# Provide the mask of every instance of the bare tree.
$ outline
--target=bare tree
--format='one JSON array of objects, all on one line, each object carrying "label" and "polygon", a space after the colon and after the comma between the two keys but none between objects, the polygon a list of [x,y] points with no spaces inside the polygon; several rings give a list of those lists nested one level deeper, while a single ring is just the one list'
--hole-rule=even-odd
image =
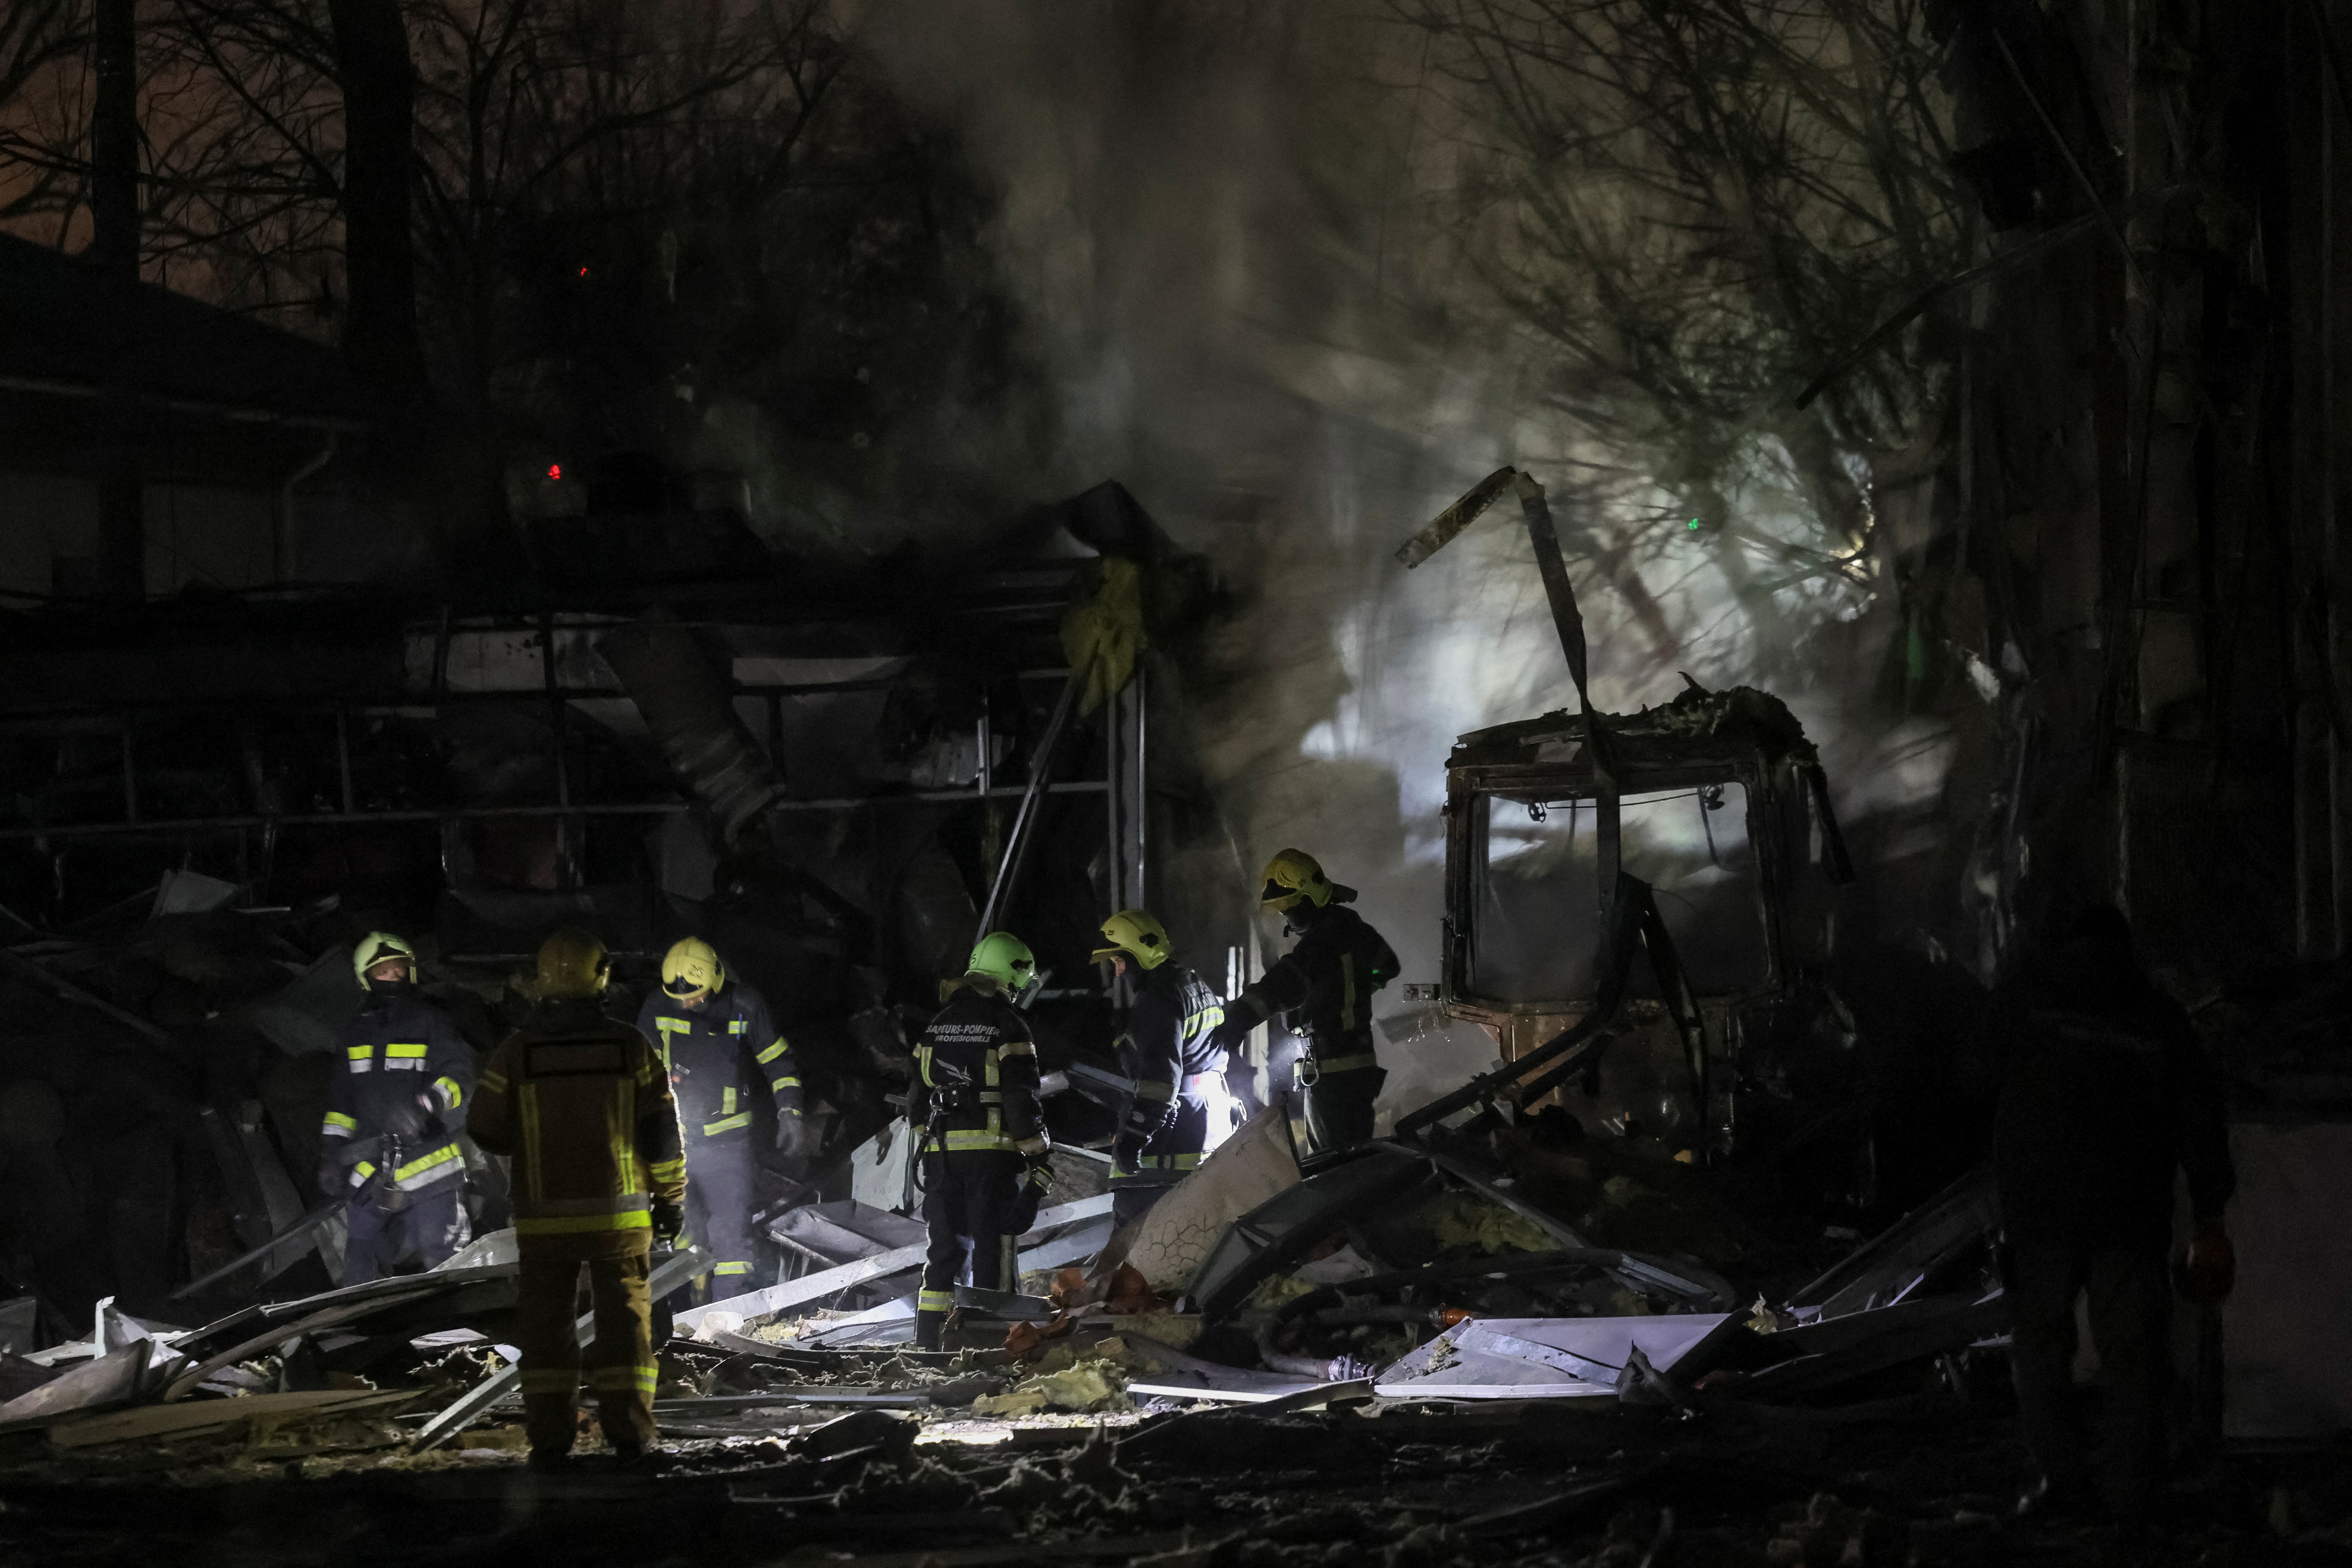
[{"label": "bare tree", "polygon": [[[1869,360],[1805,412],[1791,407],[1791,394],[1895,309],[1959,266],[1967,240],[1949,163],[1949,111],[1921,0],[1769,0],[1762,4],[1679,5],[1662,0],[1392,0],[1391,14],[1424,31],[1438,110],[1459,150],[1456,226],[1465,256],[1543,358],[1542,395],[1594,444],[1644,465],[1639,482],[1585,480],[1586,516],[1621,525],[1593,540],[1620,574],[1697,533],[1757,633],[1757,662],[1768,669],[1795,652],[1782,589],[1855,568],[1868,540],[1873,473],[1937,427],[1948,352],[1931,324]],[[1739,503],[1761,484],[1788,493],[1808,526],[1793,536],[1759,528]]]}]

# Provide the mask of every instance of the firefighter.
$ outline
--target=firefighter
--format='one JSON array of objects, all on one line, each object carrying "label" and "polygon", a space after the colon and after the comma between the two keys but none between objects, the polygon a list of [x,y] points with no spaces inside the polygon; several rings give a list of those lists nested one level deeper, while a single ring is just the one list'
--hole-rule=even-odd
[{"label": "firefighter", "polygon": [[1211,1035],[1225,1016],[1222,1000],[1188,968],[1170,963],[1171,942],[1162,922],[1143,909],[1115,912],[1100,928],[1105,945],[1093,952],[1096,962],[1111,963],[1115,975],[1137,975],[1135,997],[1118,1049],[1121,1069],[1136,1085],[1113,1154],[1114,1226],[1124,1226],[1147,1213],[1165,1190],[1187,1175],[1233,1130],[1232,1096],[1225,1080],[1228,1053],[1211,1045]]},{"label": "firefighter", "polygon": [[1356,912],[1344,907],[1357,897],[1353,889],[1331,883],[1313,857],[1287,847],[1269,860],[1262,876],[1261,907],[1285,913],[1287,931],[1300,937],[1294,948],[1225,1007],[1224,1020],[1211,1033],[1210,1048],[1231,1054],[1258,1024],[1281,1014],[1304,1042],[1294,1069],[1313,1149],[1323,1153],[1363,1142],[1374,1134],[1374,1104],[1387,1073],[1377,1062],[1370,1029],[1370,997],[1399,973],[1399,962],[1387,942]]},{"label": "firefighter", "polygon": [[752,1254],[751,1216],[754,1208],[751,1097],[759,1082],[774,1097],[777,1148],[790,1157],[803,1156],[811,1143],[803,1113],[803,1089],[792,1048],[772,1024],[762,994],[740,980],[730,981],[711,945],[690,936],[670,946],[662,963],[662,990],[647,997],[639,1013],[637,1029],[657,1046],[679,1113],[688,1161],[688,1226],[689,1234],[717,1258],[711,1288],[721,1296],[748,1289]]},{"label": "firefighter", "polygon": [[473,1052],[449,1019],[417,990],[415,950],[396,934],[370,932],[354,950],[353,967],[366,994],[362,1008],[343,1030],[335,1053],[322,1131],[319,1186],[330,1196],[347,1196],[348,1247],[342,1283],[358,1284],[383,1277],[405,1253],[429,1269],[450,1258],[468,1239],[468,1220],[461,1200],[466,1165],[456,1138],[474,1079]]},{"label": "firefighter", "polygon": [[601,1009],[610,963],[604,942],[584,931],[566,926],[551,934],[538,952],[533,1009],[484,1067],[471,1118],[472,1134],[485,1150],[512,1156],[512,1188],[520,1269],[516,1330],[531,1462],[543,1468],[562,1464],[573,1446],[582,1357],[574,1327],[580,1274],[585,1268],[595,1315],[588,1373],[606,1440],[625,1460],[641,1456],[657,1438],[651,1410],[657,1375],[650,1332],[649,1260],[653,1238],[674,1239],[683,1227],[686,1173],[676,1110],[657,1053],[640,1033]]},{"label": "firefighter", "polygon": [[[2167,1262],[2172,1237],[2176,1171],[2184,1174],[2195,1227],[2181,1272],[2183,1292],[2210,1304],[2227,1295],[2235,1264],[2222,1214],[2234,1185],[2222,1100],[2187,1014],[2155,987],[2137,961],[2126,917],[2104,904],[2077,914],[2055,946],[2030,952],[2000,994],[2004,1059],[1995,1129],[1994,1172],[2003,1226],[2003,1271],[2013,1319],[2011,1361],[2023,1437],[2040,1473],[2019,1503],[2020,1513],[2066,1516],[2105,1503],[2125,1521],[2146,1520],[2163,1485],[2171,1321]],[[2084,1296],[2100,1367],[2101,1452],[2095,1475],[2079,1423],[2073,1384],[2077,1296]]]},{"label": "firefighter", "polygon": [[1034,957],[1019,938],[1000,931],[984,937],[973,949],[961,984],[924,1031],[918,1047],[907,1116],[918,1143],[929,1247],[918,1300],[917,1348],[939,1350],[955,1285],[963,1275],[978,1289],[1011,1291],[1017,1284],[1014,1242],[1034,1218],[1036,1197],[1050,1183],[1034,1045],[1024,1016],[1013,1004],[1034,979]]}]

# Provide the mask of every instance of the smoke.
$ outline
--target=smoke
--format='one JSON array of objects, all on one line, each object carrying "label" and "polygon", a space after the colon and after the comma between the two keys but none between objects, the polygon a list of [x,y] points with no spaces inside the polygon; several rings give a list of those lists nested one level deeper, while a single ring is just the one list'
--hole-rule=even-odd
[{"label": "smoke", "polygon": [[[1392,550],[1480,476],[1510,461],[1550,486],[1595,647],[1596,701],[1619,708],[1671,699],[1685,669],[1709,685],[1757,679],[1792,703],[1838,769],[1864,765],[1874,743],[1845,720],[1885,640],[1875,585],[1838,573],[1801,574],[1764,591],[1770,618],[1736,595],[1723,559],[1820,531],[1769,442],[1715,476],[1749,542],[1654,526],[1675,503],[1637,452],[1606,449],[1541,401],[1545,348],[1502,312],[1464,257],[1444,195],[1465,174],[1467,141],[1430,66],[1426,36],[1321,0],[1274,6],[1139,0],[926,0],[867,10],[859,25],[909,97],[955,121],[1003,189],[993,244],[1055,384],[1060,437],[1054,471],[1027,477],[1040,496],[1118,477],[1183,544],[1208,552],[1246,595],[1246,612],[1215,635],[1192,716],[1202,756],[1248,868],[1284,844],[1315,852],[1401,953],[1406,980],[1437,979],[1445,761],[1458,733],[1574,702],[1527,541],[1507,504],[1416,572],[1397,565]],[[1460,1030],[1417,1039],[1388,1097],[1410,1105],[1492,1058],[1491,1042]],[[1917,765],[1873,787],[1906,804],[1932,796],[1941,776]],[[1838,668],[1804,664],[1799,639],[1826,626],[1842,653]],[[1649,542],[1632,561],[1625,531],[1647,522]],[[1392,1018],[1408,1007],[1392,989],[1379,1005]]]}]

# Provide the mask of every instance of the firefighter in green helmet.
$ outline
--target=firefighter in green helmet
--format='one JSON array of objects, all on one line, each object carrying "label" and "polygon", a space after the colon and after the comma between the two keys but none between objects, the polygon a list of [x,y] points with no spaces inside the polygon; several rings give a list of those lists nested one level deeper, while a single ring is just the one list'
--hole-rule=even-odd
[{"label": "firefighter in green helmet", "polygon": [[918,1300],[917,1347],[938,1350],[961,1276],[981,1289],[1016,1289],[1015,1240],[1034,1216],[1036,1196],[1050,1181],[1034,1044],[1024,1015],[1014,1004],[1036,978],[1034,955],[1017,937],[1001,931],[985,936],[973,949],[961,984],[924,1031],[917,1048],[908,1115],[917,1146],[929,1248]]}]

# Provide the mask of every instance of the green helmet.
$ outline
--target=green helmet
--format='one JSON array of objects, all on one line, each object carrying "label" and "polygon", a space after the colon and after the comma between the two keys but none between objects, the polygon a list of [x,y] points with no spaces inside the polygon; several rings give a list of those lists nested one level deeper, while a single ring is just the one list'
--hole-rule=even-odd
[{"label": "green helmet", "polygon": [[415,966],[415,954],[413,947],[402,938],[393,933],[379,931],[368,933],[355,947],[352,961],[355,974],[363,987],[369,984],[368,971],[378,964],[393,959],[404,959],[410,962],[412,975]]},{"label": "green helmet", "polygon": [[966,973],[988,977],[1005,989],[1016,993],[1026,988],[1034,978],[1035,967],[1034,955],[1026,944],[1011,933],[999,931],[987,935],[972,949]]}]

